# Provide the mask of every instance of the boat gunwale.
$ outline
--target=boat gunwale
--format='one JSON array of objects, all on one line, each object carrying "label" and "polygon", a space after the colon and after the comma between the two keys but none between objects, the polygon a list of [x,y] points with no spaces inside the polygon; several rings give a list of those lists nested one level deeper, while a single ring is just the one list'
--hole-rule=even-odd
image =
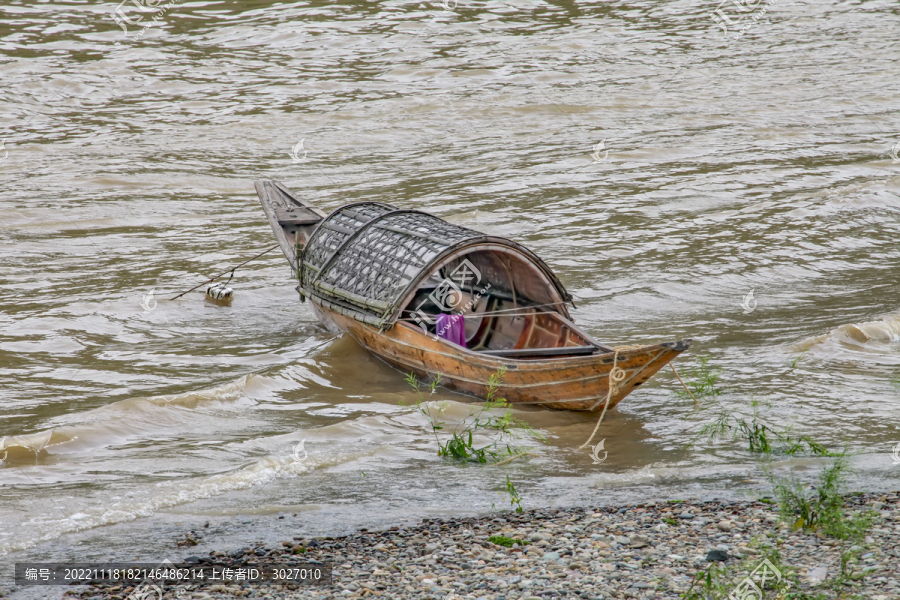
[{"label": "boat gunwale", "polygon": [[[558,370],[562,368],[586,368],[598,365],[611,365],[612,361],[601,360],[607,357],[614,356],[615,352],[582,356],[535,360],[512,359],[480,354],[476,351],[453,345],[449,342],[438,338],[438,342],[443,344],[455,354],[428,349],[390,336],[391,342],[406,347],[435,354],[454,361],[464,361],[473,366],[476,361],[467,361],[465,356],[459,356],[464,352],[483,360],[477,366],[496,371],[503,367],[515,367],[507,372],[526,373],[531,375]],[[671,346],[680,342],[665,342],[633,349],[618,351],[620,362],[644,354],[655,355],[645,364],[634,367],[624,367],[624,369],[636,369],[627,380],[619,385],[626,386],[648,366],[669,352],[683,352]],[[533,383],[513,383],[505,380],[500,388],[524,389],[537,388],[554,385],[553,380]],[[462,375],[441,372],[431,367],[425,370],[449,379],[456,379],[477,385],[486,385],[486,380],[474,380]],[[609,372],[567,378],[565,382],[577,382],[608,378]],[[363,340],[358,339],[352,330],[347,331],[364,347],[382,357],[382,355],[369,347]],[[422,368],[393,356],[387,360],[401,363],[411,368]],[[373,335],[385,336],[370,325]],[[403,324],[419,335],[424,335],[411,326]],[[515,365],[503,364],[510,360],[517,361]],[[690,343],[687,339],[680,341]]]}]

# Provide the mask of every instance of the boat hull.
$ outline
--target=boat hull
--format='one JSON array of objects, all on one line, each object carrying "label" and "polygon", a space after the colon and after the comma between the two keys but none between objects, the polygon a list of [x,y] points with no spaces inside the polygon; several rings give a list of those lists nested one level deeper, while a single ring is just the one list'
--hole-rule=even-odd
[{"label": "boat hull", "polygon": [[495,394],[513,404],[538,405],[548,408],[583,411],[595,411],[604,408],[609,390],[609,375],[615,365],[625,371],[625,379],[620,382],[610,400],[610,409],[690,346],[690,340],[635,347],[631,346],[607,353],[556,358],[521,359],[493,356],[469,350],[426,333],[416,326],[401,321],[385,332],[312,302],[318,317],[331,329],[345,331],[369,351],[405,373],[413,372],[424,378],[440,377],[441,386],[482,398],[489,394],[489,378],[503,368],[507,369]]}]

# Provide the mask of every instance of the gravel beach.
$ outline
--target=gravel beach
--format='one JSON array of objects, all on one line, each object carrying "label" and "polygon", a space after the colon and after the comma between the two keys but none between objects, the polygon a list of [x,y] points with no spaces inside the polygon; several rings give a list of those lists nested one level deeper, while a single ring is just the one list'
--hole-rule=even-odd
[{"label": "gravel beach", "polygon": [[[311,560],[333,565],[333,583],[323,586],[237,584],[161,586],[165,598],[251,597],[276,599],[367,598],[501,600],[644,598],[680,598],[690,587],[695,574],[714,563],[726,569],[723,578],[727,588],[736,587],[773,547],[780,549],[779,588],[767,591],[764,598],[776,598],[780,588],[785,598],[864,598],[874,600],[900,600],[900,493],[852,495],[846,499],[850,509],[870,508],[882,517],[868,532],[864,545],[855,548],[858,559],[853,576],[837,589],[833,584],[840,571],[840,551],[850,545],[816,534],[793,532],[778,523],[776,506],[763,501],[659,502],[620,507],[547,509],[470,518],[427,520],[416,526],[373,532],[363,530],[345,538],[287,539],[278,547],[251,547],[213,551],[209,557],[185,556],[188,562],[231,561],[236,566]],[[85,598],[127,599],[133,587],[77,587],[67,595]]]}]

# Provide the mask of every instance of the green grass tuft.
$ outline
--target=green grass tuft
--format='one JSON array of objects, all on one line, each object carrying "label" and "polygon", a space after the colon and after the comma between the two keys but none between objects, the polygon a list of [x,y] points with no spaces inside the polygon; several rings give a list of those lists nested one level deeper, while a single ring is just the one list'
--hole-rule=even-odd
[{"label": "green grass tuft", "polygon": [[518,538],[511,538],[506,536],[500,535],[488,537],[488,541],[501,546],[507,547],[511,547],[515,544],[522,546],[530,544],[532,542]]},{"label": "green grass tuft", "polygon": [[[489,378],[489,387],[485,402],[471,412],[469,416],[454,430],[449,432],[451,437],[444,443],[439,439],[438,432],[444,430],[446,423],[440,419],[447,407],[446,403],[437,404],[425,402],[425,398],[435,393],[436,389],[440,384],[439,376],[427,386],[429,395],[424,394],[422,385],[413,372],[407,375],[406,380],[415,391],[419,392],[420,397],[414,407],[429,420],[438,449],[438,455],[465,462],[483,463],[498,462],[503,459],[521,454],[519,450],[508,443],[513,439],[523,435],[543,441],[543,437],[527,423],[513,415],[510,405],[505,398],[497,397],[500,382],[505,374],[505,368],[501,368]],[[494,435],[493,442],[481,447],[475,447],[474,434],[487,433]],[[500,414],[490,414],[496,409],[507,409]]]}]

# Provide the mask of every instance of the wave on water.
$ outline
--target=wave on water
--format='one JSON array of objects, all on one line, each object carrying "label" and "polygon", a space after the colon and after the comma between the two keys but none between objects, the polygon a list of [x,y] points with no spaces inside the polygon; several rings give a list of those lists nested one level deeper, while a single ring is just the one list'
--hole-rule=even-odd
[{"label": "wave on water", "polygon": [[159,408],[171,408],[192,410],[205,405],[238,401],[254,375],[245,375],[235,381],[204,390],[141,398],[132,398],[120,401],[82,413],[67,415],[61,419],[80,421],[80,423],[59,426],[35,433],[0,438],[0,468],[4,462],[13,463],[18,460],[33,460],[45,456],[49,447],[65,446],[72,449],[84,450],[123,442],[139,437],[145,437],[155,432],[170,430],[174,426],[185,421],[182,415],[166,413]]},{"label": "wave on water", "polygon": [[749,476],[757,467],[753,464],[742,464],[730,464],[698,466],[678,466],[648,465],[638,469],[621,472],[603,473],[593,476],[591,486],[595,488],[610,488],[652,483],[684,481],[695,481],[699,478],[727,476]]},{"label": "wave on water", "polygon": [[279,457],[268,456],[237,470],[203,477],[157,483],[152,491],[130,492],[124,497],[88,507],[82,506],[69,516],[56,515],[59,511],[35,516],[23,523],[17,530],[19,534],[0,541],[0,554],[32,546],[37,543],[55,538],[63,534],[76,532],[102,526],[131,521],[152,515],[159,510],[235,491],[263,485],[277,478],[293,478],[323,466],[338,464],[334,457],[317,459],[310,457],[299,460],[293,455]]},{"label": "wave on water", "polygon": [[797,351],[807,351],[818,345],[828,342],[832,342],[864,349],[881,351],[886,349],[885,346],[894,345],[900,342],[900,314],[890,314],[879,320],[859,323],[842,325],[825,334],[808,338],[795,346]]}]

